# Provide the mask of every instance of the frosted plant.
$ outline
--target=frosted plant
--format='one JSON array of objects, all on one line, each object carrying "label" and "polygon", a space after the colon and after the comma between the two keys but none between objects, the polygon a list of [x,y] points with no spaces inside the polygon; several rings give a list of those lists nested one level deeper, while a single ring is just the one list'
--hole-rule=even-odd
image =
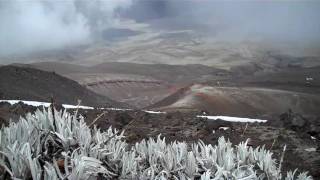
[{"label": "frosted plant", "polygon": [[71,166],[72,171],[66,174],[69,174],[68,179],[88,179],[91,177],[97,177],[99,172],[105,175],[111,177],[108,175],[113,174],[107,170],[103,165],[102,167],[102,162],[97,159],[90,157],[79,155],[76,152],[75,154],[71,160],[72,165]]},{"label": "frosted plant", "polygon": [[300,180],[312,180],[312,177],[307,175],[307,172],[304,172],[296,176],[297,169],[296,168],[293,172],[291,171],[287,172],[287,174],[285,178],[285,180],[295,180],[293,179]]},{"label": "frosted plant", "polygon": [[47,180],[57,180],[58,178],[58,176],[54,167],[51,163],[46,162],[44,168],[44,179]]},{"label": "frosted plant", "polygon": [[57,179],[82,180],[103,178],[108,179],[153,179],[162,180],[167,179],[184,180],[197,179],[206,180],[229,179],[240,179],[244,180],[255,179],[279,179],[283,177],[287,180],[309,180],[313,179],[305,172],[298,174],[297,170],[288,172],[285,177],[281,175],[281,166],[277,164],[270,151],[266,150],[264,146],[255,148],[247,147],[247,141],[234,146],[223,137],[219,138],[217,145],[206,144],[200,140],[196,143],[190,144],[183,142],[174,142],[168,143],[159,135],[156,139],[150,138],[137,143],[132,146],[126,143],[124,133],[112,128],[102,131],[94,126],[91,130],[84,121],[83,117],[76,114],[72,115],[64,111],[54,111],[54,118],[50,109],[37,110],[34,114],[27,114],[26,118],[22,118],[16,123],[11,122],[8,127],[3,127],[0,132],[0,174],[5,174],[13,179],[32,179],[37,180],[44,179],[53,180]]}]

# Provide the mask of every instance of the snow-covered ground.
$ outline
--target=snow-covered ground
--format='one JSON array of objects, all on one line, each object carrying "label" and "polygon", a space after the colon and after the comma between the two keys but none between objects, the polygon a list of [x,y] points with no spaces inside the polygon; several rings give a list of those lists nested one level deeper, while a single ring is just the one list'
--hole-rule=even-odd
[{"label": "snow-covered ground", "polygon": [[96,108],[98,109],[105,110],[118,111],[130,111],[134,109],[127,109],[123,108],[125,109],[121,108]]},{"label": "snow-covered ground", "polygon": [[144,112],[152,114],[164,114],[167,112],[157,111],[143,110]]},{"label": "snow-covered ground", "polygon": [[263,123],[267,122],[267,120],[256,119],[246,118],[235,117],[225,116],[209,116],[199,115],[196,117],[205,118],[206,118],[210,120],[216,120],[218,119],[226,121],[235,122],[247,122],[252,123],[256,122]]},{"label": "snow-covered ground", "polygon": [[[22,102],[27,105],[36,106],[34,107],[41,106],[48,107],[52,104],[51,103],[45,102],[33,101],[17,100],[0,100],[0,102],[7,102],[11,104],[11,105],[16,104],[20,102]],[[66,109],[73,109],[77,108],[84,109],[94,109],[93,107],[87,106],[81,106],[65,104],[62,104],[62,106]]]},{"label": "snow-covered ground", "polygon": [[[36,107],[41,106],[48,107],[52,104],[48,102],[31,101],[19,100],[0,100],[0,102],[7,102],[11,104],[11,105],[16,104],[20,102],[22,102],[27,105],[35,106]],[[81,106],[65,104],[62,104],[62,106],[66,109],[77,109],[75,108],[84,109],[94,109],[94,107],[86,106]],[[96,108],[99,109],[103,110],[120,111],[129,111],[133,109],[129,109],[113,108]],[[162,114],[166,112],[157,111],[143,110],[144,112],[152,114]]]},{"label": "snow-covered ground", "polygon": [[[247,122],[252,123],[256,122],[263,123],[267,122],[267,120],[256,119],[246,118],[235,117],[225,116],[213,116],[199,115],[196,117],[205,118],[206,118],[210,120],[216,120],[218,119],[226,121],[235,122]],[[11,105],[16,104],[20,102],[22,102],[25,104],[37,107],[40,106],[49,107],[51,103],[47,102],[32,101],[18,100],[0,100],[0,102],[7,102],[11,104]],[[67,109],[77,109],[75,108],[84,109],[94,109],[94,107],[86,106],[81,106],[65,104],[62,104],[63,107]],[[119,111],[129,111],[133,109],[129,109],[111,108],[97,108],[100,109],[110,110]],[[144,112],[152,114],[163,114],[167,112],[155,111],[147,110],[143,110]]]}]

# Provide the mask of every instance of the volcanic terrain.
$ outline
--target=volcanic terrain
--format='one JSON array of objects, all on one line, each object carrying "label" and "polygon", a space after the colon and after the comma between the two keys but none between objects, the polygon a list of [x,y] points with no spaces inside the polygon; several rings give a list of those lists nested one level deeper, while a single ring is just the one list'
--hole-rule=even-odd
[{"label": "volcanic terrain", "polygon": [[2,66],[0,69],[0,98],[3,100],[9,99],[20,100],[29,100],[50,102],[51,97],[59,104],[65,103],[70,104],[77,104],[80,99],[82,102],[82,104],[94,106],[107,106],[128,107],[127,105],[117,102],[108,98],[104,96],[99,95],[91,91],[74,81],[57,74],[53,72],[49,72],[31,68],[24,67],[10,66]]}]

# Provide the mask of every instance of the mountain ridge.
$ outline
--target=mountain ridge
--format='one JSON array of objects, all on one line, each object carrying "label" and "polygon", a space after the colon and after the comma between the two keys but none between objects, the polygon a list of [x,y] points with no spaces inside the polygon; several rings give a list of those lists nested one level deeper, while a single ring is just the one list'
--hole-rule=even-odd
[{"label": "mountain ridge", "polygon": [[83,105],[98,106],[106,106],[125,107],[129,107],[126,104],[117,102],[111,99],[97,94],[87,89],[76,82],[53,72],[48,72],[28,67],[19,67],[10,65],[0,67],[0,98],[3,99],[33,100],[40,101],[49,101],[52,96],[57,103],[77,104],[78,99],[81,99]]}]

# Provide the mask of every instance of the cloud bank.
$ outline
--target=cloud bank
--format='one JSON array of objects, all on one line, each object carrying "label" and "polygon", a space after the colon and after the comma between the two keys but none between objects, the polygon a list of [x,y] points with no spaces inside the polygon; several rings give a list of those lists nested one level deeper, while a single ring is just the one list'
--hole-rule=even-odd
[{"label": "cloud bank", "polygon": [[0,20],[1,24],[0,29],[0,55],[8,55],[18,53],[31,52],[35,50],[44,50],[60,48],[77,45],[85,44],[96,39],[97,38],[101,29],[107,28],[110,23],[112,23],[118,9],[130,7],[131,1],[129,0],[109,0],[107,1],[91,0],[18,0],[0,1]]},{"label": "cloud bank", "polygon": [[127,9],[125,15],[135,19],[140,22],[147,22],[151,23],[157,28],[180,28],[184,29],[188,28],[197,30],[200,33],[205,33],[213,37],[218,37],[224,40],[240,40],[255,39],[289,41],[320,42],[320,1],[316,0],[296,1],[255,1],[217,0],[152,0],[148,1],[144,0],[135,0],[131,8]]},{"label": "cloud bank", "polygon": [[[299,43],[320,44],[320,1],[316,0],[296,1],[242,1],[230,0],[226,1],[204,0],[6,0],[0,2],[0,56],[21,53],[70,47],[86,44],[103,39],[104,34],[110,34],[111,30],[106,31],[114,22],[120,19],[130,19],[140,23],[149,24],[153,30],[192,30],[196,33],[221,40],[232,41],[254,40],[275,42],[282,41]],[[112,33],[118,34],[129,31],[124,29],[117,33],[117,29],[112,29]]]}]

